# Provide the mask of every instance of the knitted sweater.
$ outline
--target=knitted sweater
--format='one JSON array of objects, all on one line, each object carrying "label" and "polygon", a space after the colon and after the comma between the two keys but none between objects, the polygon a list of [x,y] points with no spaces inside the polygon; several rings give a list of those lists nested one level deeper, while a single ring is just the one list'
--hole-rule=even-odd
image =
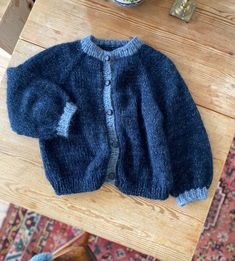
[{"label": "knitted sweater", "polygon": [[88,36],[80,40],[61,44],[48,48],[19,65],[8,69],[7,105],[11,128],[18,134],[38,138],[44,167],[47,178],[58,195],[92,191],[99,189],[106,182],[112,182],[122,193],[146,197],[152,199],[164,200],[170,195],[175,196],[179,206],[183,206],[190,202],[207,198],[207,192],[212,180],[213,172],[212,153],[207,133],[198,110],[186,85],[172,61],[163,54],[149,46],[137,37],[127,40],[110,40],[98,39],[93,36]]}]

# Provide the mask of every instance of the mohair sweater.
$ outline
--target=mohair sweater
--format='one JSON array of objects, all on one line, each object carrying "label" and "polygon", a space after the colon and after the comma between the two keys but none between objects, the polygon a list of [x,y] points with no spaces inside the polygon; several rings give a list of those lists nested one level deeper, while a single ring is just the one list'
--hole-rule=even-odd
[{"label": "mohair sweater", "polygon": [[152,199],[164,200],[170,195],[175,196],[179,206],[183,206],[190,202],[207,198],[207,192],[212,180],[213,172],[212,153],[207,133],[196,105],[184,81],[172,61],[163,54],[149,46],[137,37],[127,40],[110,40],[98,39],[93,36],[88,36],[83,39],[54,46],[43,51],[17,66],[8,68],[7,73],[8,77],[7,100],[8,111],[11,127],[18,134],[38,138],[44,167],[47,178],[58,195],[92,191],[99,189],[106,182],[112,182],[121,192],[131,195],[141,196]]}]

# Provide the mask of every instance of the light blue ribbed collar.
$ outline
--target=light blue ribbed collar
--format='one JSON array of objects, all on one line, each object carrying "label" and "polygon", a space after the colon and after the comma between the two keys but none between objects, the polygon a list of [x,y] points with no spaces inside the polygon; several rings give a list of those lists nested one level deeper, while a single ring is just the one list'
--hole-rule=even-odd
[{"label": "light blue ribbed collar", "polygon": [[[137,52],[143,44],[142,40],[136,36],[132,37],[132,39],[128,40],[115,40],[103,39],[99,39],[92,35],[89,35],[81,40],[81,44],[83,51],[89,55],[101,60],[104,61],[108,58],[107,57],[108,55],[111,59],[124,57],[133,55],[133,54]],[[111,51],[104,50],[101,46],[107,47],[111,47],[116,48]]]}]

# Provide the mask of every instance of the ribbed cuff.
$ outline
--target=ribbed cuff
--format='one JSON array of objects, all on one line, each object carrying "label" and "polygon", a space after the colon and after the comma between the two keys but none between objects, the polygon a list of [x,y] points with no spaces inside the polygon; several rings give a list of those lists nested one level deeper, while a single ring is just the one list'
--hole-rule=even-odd
[{"label": "ribbed cuff", "polygon": [[60,118],[58,125],[56,131],[57,129],[57,134],[61,136],[68,137],[69,128],[71,120],[73,116],[77,109],[77,108],[73,103],[67,102],[64,108],[64,111]]},{"label": "ribbed cuff", "polygon": [[176,197],[176,201],[179,206],[182,207],[185,205],[194,201],[207,199],[208,195],[208,191],[206,187],[204,187],[202,188],[192,189],[183,193]]}]

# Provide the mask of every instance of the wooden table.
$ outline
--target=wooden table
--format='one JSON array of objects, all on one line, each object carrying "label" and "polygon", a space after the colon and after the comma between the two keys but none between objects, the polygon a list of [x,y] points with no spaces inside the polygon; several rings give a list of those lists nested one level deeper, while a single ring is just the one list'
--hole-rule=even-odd
[{"label": "wooden table", "polygon": [[7,9],[11,2],[11,0],[1,0],[0,9],[0,23]]},{"label": "wooden table", "polygon": [[[11,54],[13,51],[14,47],[18,40],[21,31],[25,23],[30,12],[30,9],[27,0],[0,0],[0,48],[4,49],[7,52]],[[0,63],[1,65],[1,60]]]},{"label": "wooden table", "polygon": [[1,171],[0,188],[0,199],[20,205],[45,215],[78,227],[103,237],[125,245],[163,260],[191,260],[196,245],[209,209],[235,129],[235,29],[233,1],[219,2],[215,0],[207,1],[198,1],[198,8],[189,25],[168,15],[172,2],[167,0],[146,0],[144,4],[132,9],[123,9],[114,5],[109,1],[94,0],[90,1],[80,0],[37,0],[18,42],[13,54],[11,65],[19,64],[32,55],[52,45],[81,38],[89,34],[102,38],[116,38],[123,39],[136,34],[145,41],[166,54],[175,62],[187,83],[194,99],[197,104],[208,132],[214,156],[214,177],[208,200],[194,203],[182,208],[177,207],[175,199],[171,197],[165,201],[155,201],[137,197],[128,197],[119,192],[111,185],[106,185],[97,192],[79,194],[59,197],[55,195],[45,177],[39,152],[38,141],[27,137],[18,136],[10,130],[5,105],[6,80],[1,89],[0,117],[1,121],[0,130],[0,167]]}]

